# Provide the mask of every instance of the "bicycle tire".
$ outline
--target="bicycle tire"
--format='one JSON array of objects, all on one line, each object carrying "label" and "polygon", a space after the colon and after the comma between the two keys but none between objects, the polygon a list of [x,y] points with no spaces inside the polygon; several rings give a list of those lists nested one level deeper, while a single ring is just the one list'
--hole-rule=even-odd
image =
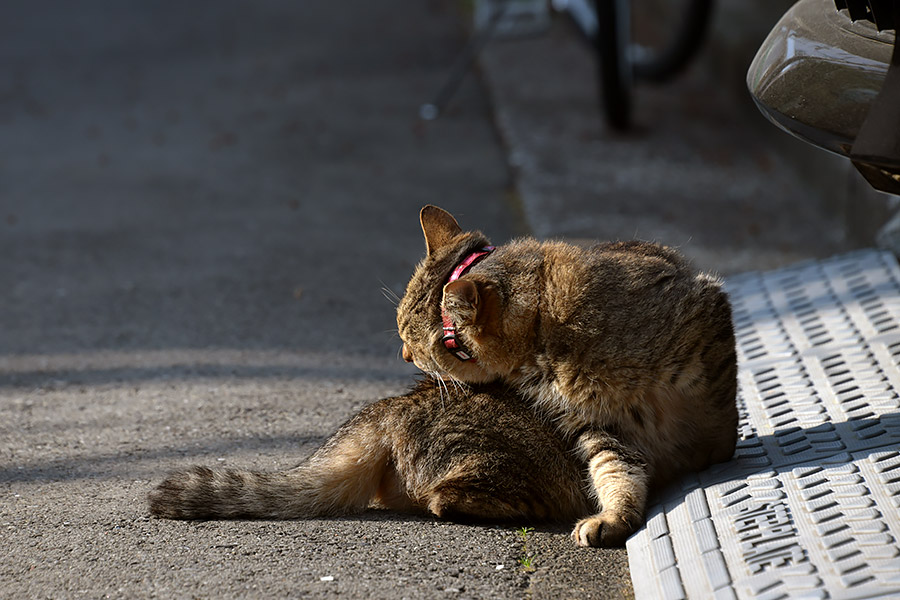
[{"label": "bicycle tire", "polygon": [[712,16],[714,0],[689,0],[683,15],[677,27],[673,28],[675,34],[666,47],[658,51],[642,52],[631,52],[633,62],[633,74],[635,79],[652,83],[664,83],[671,80],[687,67],[702,47]]},{"label": "bicycle tire", "polygon": [[598,30],[594,42],[599,72],[598,76],[602,109],[608,125],[615,130],[624,131],[631,126],[631,100],[632,68],[627,51],[630,40],[630,20],[628,0],[595,0]]}]

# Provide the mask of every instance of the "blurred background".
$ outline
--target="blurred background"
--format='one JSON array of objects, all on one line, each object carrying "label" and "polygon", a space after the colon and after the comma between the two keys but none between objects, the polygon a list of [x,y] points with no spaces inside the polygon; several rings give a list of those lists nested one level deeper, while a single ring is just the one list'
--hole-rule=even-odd
[{"label": "blurred background", "polygon": [[[484,209],[469,221],[474,226],[508,212],[503,200],[508,184],[502,152],[489,123],[487,102],[473,83],[456,98],[465,112],[423,131],[416,122],[417,106],[437,86],[464,35],[448,4],[432,3],[336,6],[326,2],[212,2],[42,3],[8,3],[0,32],[0,145],[0,210],[3,214],[0,271],[8,291],[0,319],[4,354],[73,352],[90,348],[291,347],[326,351],[335,343],[384,354],[394,318],[381,286],[399,293],[422,250],[416,212],[424,202],[451,205],[457,198]],[[512,228],[500,229],[495,235],[510,236]]]}]

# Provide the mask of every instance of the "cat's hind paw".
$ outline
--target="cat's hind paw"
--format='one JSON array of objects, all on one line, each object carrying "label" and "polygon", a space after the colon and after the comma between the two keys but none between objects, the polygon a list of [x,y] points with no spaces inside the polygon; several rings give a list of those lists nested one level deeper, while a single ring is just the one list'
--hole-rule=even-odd
[{"label": "cat's hind paw", "polygon": [[626,539],[636,529],[623,518],[604,513],[600,513],[581,520],[575,525],[572,536],[577,545],[585,547],[619,547],[624,546]]}]

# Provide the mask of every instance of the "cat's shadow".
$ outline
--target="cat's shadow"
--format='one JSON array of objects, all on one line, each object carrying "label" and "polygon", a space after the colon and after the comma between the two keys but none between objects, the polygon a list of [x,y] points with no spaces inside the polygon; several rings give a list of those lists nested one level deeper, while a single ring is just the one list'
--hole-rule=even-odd
[{"label": "cat's shadow", "polygon": [[342,515],[326,517],[316,517],[316,520],[341,522],[348,521],[364,523],[392,523],[401,522],[458,525],[488,530],[507,531],[521,528],[526,526],[545,533],[561,533],[570,534],[572,527],[572,523],[552,521],[534,521],[526,519],[515,519],[505,520],[455,517],[446,519],[440,518],[423,511],[415,511],[407,512],[376,508],[370,508],[363,512],[349,515]]},{"label": "cat's shadow", "polygon": [[699,486],[707,487],[744,480],[753,475],[766,473],[783,474],[800,467],[821,466],[833,467],[868,459],[872,454],[897,450],[900,445],[900,410],[878,416],[874,415],[840,422],[828,422],[809,427],[785,426],[763,436],[752,435],[740,438],[734,457],[729,461],[715,465],[700,473],[690,474],[658,491],[650,499],[650,504],[673,500],[683,496]]}]

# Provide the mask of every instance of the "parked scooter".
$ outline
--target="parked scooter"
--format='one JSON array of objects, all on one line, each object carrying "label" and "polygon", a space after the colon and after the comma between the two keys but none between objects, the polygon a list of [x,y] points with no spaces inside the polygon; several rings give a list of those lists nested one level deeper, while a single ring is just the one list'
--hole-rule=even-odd
[{"label": "parked scooter", "polygon": [[811,144],[848,158],[875,189],[900,196],[900,48],[897,31],[900,21],[900,0],[800,0],[778,22],[760,48],[748,71],[747,81],[752,97],[765,116],[783,130]]}]

